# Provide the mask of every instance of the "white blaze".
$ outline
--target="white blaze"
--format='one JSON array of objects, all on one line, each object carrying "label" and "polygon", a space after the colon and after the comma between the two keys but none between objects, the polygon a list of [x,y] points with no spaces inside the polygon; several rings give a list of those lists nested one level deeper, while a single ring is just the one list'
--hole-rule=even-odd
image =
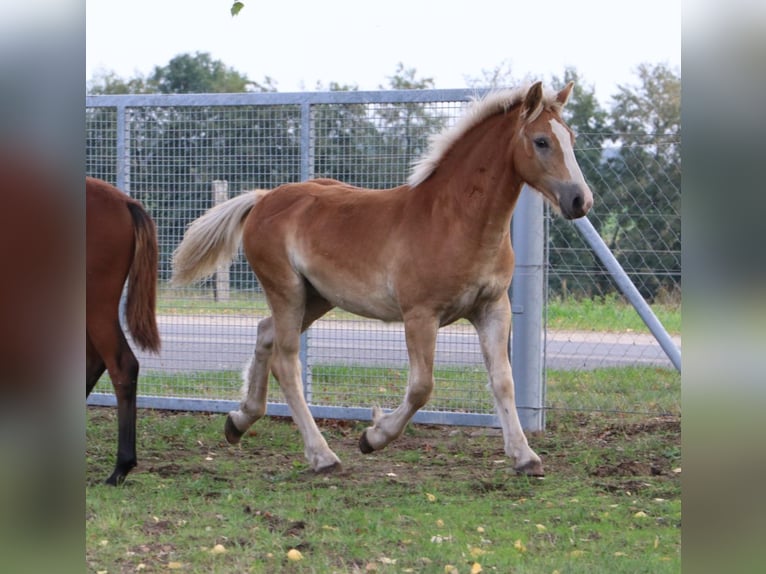
[{"label": "white blaze", "polygon": [[557,120],[551,119],[550,123],[552,131],[558,141],[564,157],[565,165],[569,173],[569,176],[572,181],[579,183],[585,188],[587,188],[586,184],[578,163],[577,163],[571,141],[570,135],[566,128]]}]

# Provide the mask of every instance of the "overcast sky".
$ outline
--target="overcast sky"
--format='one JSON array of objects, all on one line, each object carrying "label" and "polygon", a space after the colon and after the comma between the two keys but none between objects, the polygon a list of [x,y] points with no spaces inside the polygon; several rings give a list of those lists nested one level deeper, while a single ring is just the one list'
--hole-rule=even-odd
[{"label": "overcast sky", "polygon": [[681,53],[681,0],[548,0],[540,2],[505,0],[440,1],[422,0],[388,0],[379,3],[360,0],[244,0],[245,7],[237,18],[230,15],[231,0],[86,0],[86,77],[89,81],[97,71],[112,71],[125,78],[146,74],[181,53],[207,52],[257,82],[270,75],[281,92],[313,90],[318,82],[357,85],[361,90],[386,87],[399,62],[417,70],[417,78],[432,77],[437,88],[463,88],[472,79],[507,62],[515,78],[548,79],[553,75],[561,77],[566,66],[574,66],[603,102],[616,92],[616,85],[637,83],[635,69],[641,63],[666,63],[680,73]]}]

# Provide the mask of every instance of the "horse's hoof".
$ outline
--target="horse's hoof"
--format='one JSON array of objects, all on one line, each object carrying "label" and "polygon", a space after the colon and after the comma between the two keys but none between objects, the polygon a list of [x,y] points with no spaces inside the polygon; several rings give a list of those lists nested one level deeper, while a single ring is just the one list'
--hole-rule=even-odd
[{"label": "horse's hoof", "polygon": [[517,474],[522,475],[534,477],[544,477],[545,475],[541,461],[532,459],[523,464],[524,465],[516,466],[514,469]]},{"label": "horse's hoof", "polygon": [[359,440],[359,445],[360,451],[364,454],[368,454],[373,453],[374,449],[367,439],[367,429],[362,434]]},{"label": "horse's hoof", "polygon": [[239,443],[244,433],[237,428],[234,423],[230,415],[227,415],[224,430],[225,437],[228,443],[232,445],[235,445]]},{"label": "horse's hoof", "polygon": [[124,483],[125,479],[125,475],[115,473],[105,480],[105,484],[112,486],[119,486]]},{"label": "horse's hoof", "polygon": [[331,474],[342,470],[342,465],[339,461],[331,464],[330,465],[315,469],[315,474]]}]

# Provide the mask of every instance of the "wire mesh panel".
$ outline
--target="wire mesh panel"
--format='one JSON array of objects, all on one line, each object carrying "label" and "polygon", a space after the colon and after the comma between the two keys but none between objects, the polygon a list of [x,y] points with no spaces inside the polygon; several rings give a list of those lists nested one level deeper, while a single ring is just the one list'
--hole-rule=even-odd
[{"label": "wire mesh panel", "polygon": [[[143,203],[158,225],[160,255],[158,317],[163,347],[160,355],[137,354],[141,365],[139,392],[146,405],[228,411],[240,397],[241,373],[254,351],[258,321],[270,314],[257,280],[241,254],[212,277],[191,288],[170,287],[171,257],[188,224],[214,205],[249,189],[268,188],[313,177],[329,177],[366,188],[379,189],[405,184],[412,163],[427,149],[429,137],[456,122],[474,92],[466,89],[308,94],[259,94],[89,97],[86,117],[88,174],[112,182]],[[623,137],[618,148],[604,147],[603,138],[591,143],[580,134],[578,156],[597,199],[592,219],[649,301],[671,302],[680,297],[680,230],[678,218],[679,174],[662,172],[656,153],[671,153],[668,145]],[[407,379],[407,353],[402,325],[367,320],[336,310],[317,321],[304,338],[304,388],[310,406],[322,416],[367,418],[371,404],[393,409],[402,399]],[[636,313],[620,302],[613,284],[570,223],[554,218],[548,220],[549,296],[546,356],[550,389],[548,405],[554,408],[561,402],[554,391],[559,370],[646,364],[668,366],[657,343],[642,333],[606,333],[588,320],[560,327],[557,313],[571,313],[570,301],[603,303],[626,313]],[[442,329],[437,340],[434,394],[418,420],[462,424],[497,424],[477,335],[468,323],[460,322]],[[270,413],[288,414],[277,384],[273,380],[269,392]],[[102,380],[94,391],[110,404],[109,380]]]}]

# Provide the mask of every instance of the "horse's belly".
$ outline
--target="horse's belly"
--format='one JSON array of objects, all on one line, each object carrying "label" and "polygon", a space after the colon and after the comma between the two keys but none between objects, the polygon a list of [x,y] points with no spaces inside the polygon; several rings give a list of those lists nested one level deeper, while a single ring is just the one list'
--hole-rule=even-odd
[{"label": "horse's belly", "polygon": [[369,283],[360,282],[351,277],[335,277],[332,281],[308,278],[319,294],[335,306],[358,315],[390,322],[402,320],[401,311],[398,303],[385,284]]}]

